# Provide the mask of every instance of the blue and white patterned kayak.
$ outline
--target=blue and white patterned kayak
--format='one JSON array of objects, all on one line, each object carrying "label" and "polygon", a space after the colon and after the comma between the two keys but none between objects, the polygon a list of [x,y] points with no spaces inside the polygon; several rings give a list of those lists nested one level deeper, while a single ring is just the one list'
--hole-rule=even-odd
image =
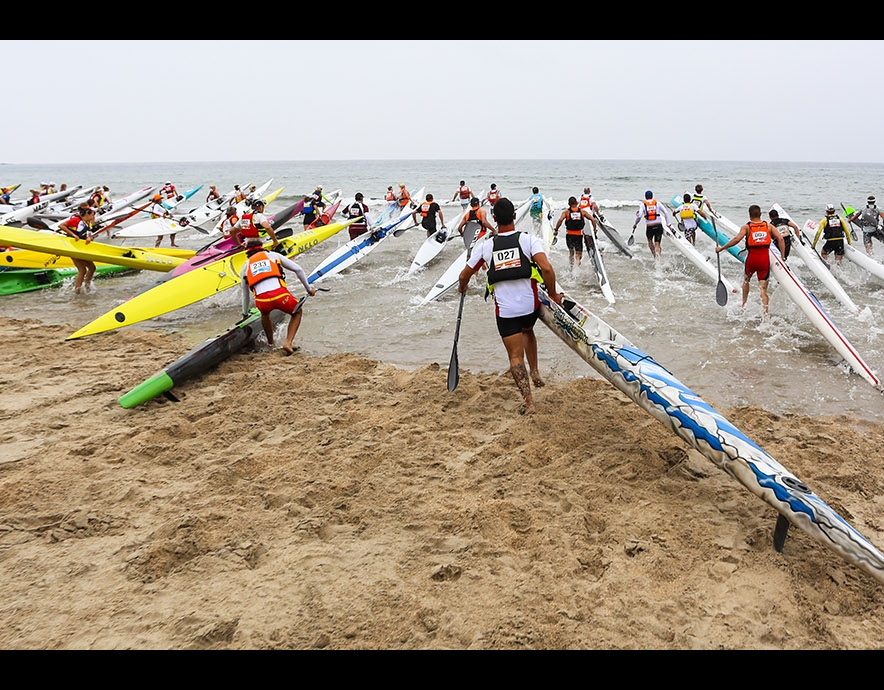
[{"label": "blue and white patterned kayak", "polygon": [[872,576],[884,584],[884,555],[807,486],[651,357],[590,311],[567,296],[563,300],[564,308],[551,301],[540,285],[541,320],[600,374],[640,407],[738,481],[752,493],[778,511],[786,520]]}]

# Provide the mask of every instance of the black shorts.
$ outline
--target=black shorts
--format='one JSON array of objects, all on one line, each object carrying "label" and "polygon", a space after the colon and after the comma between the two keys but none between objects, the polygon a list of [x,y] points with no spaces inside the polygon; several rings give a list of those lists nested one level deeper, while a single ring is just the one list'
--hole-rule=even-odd
[{"label": "black shorts", "polygon": [[647,226],[646,231],[646,237],[648,240],[652,240],[656,243],[660,243],[662,240],[663,232],[663,228],[662,224],[656,224]]},{"label": "black shorts", "polygon": [[828,254],[833,253],[838,256],[844,256],[844,238],[839,238],[841,239],[827,240],[822,248],[822,253]]},{"label": "black shorts", "polygon": [[582,235],[578,235],[566,234],[566,245],[569,250],[572,250],[577,253],[582,253],[583,249]]},{"label": "black shorts", "polygon": [[539,316],[539,308],[530,314],[517,317],[505,318],[498,316],[496,317],[497,327],[501,338],[505,338],[533,328]]}]

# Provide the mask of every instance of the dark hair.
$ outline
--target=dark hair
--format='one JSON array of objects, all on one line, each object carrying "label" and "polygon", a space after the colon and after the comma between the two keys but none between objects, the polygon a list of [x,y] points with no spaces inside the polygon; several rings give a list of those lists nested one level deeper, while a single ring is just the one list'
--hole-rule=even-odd
[{"label": "dark hair", "polygon": [[498,224],[512,224],[515,216],[515,209],[513,203],[507,198],[503,197],[496,202],[492,210],[493,215]]},{"label": "dark hair", "polygon": [[532,193],[537,194],[535,193],[539,193],[539,191],[538,186],[537,188],[536,186],[532,188]]},{"label": "dark hair", "polygon": [[756,217],[760,217],[761,213],[760,205],[754,204],[748,208],[749,218]]},{"label": "dark hair", "polygon": [[771,219],[775,218],[779,218],[779,215],[777,210],[775,209],[771,209],[768,213],[768,214]]},{"label": "dark hair", "polygon": [[577,204],[578,202],[575,196],[571,196],[570,198],[569,196],[568,202],[569,206],[572,206]]},{"label": "dark hair", "polygon": [[691,201],[692,197],[691,193],[686,192],[683,197],[683,202],[688,203]]},{"label": "dark hair", "polygon": [[362,201],[364,198],[363,194],[361,192],[357,192],[355,196],[355,200],[360,201]]},{"label": "dark hair", "polygon": [[473,206],[479,206],[481,202],[480,201],[477,197],[473,197],[470,201],[470,205]]}]

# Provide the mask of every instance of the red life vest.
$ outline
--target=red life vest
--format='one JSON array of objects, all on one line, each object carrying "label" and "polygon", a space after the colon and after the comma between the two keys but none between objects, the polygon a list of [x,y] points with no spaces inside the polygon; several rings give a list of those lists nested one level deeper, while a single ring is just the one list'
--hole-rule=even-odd
[{"label": "red life vest", "polygon": [[259,237],[259,227],[255,225],[253,220],[254,212],[250,213],[247,213],[242,216],[242,221],[244,221],[240,228],[240,232],[243,238]]},{"label": "red life vest", "polygon": [[584,194],[580,197],[579,202],[579,208],[583,209],[591,207],[592,203],[592,197]]},{"label": "red life vest", "polygon": [[246,273],[246,278],[250,287],[254,290],[254,287],[260,282],[268,278],[275,277],[282,280],[283,276],[282,270],[277,260],[271,259],[267,253],[262,250],[251,255],[248,260],[248,267]]},{"label": "red life vest", "polygon": [[458,193],[461,200],[467,200],[471,198],[472,194],[469,186],[466,185],[459,187]]},{"label": "red life vest", "polygon": [[487,199],[492,206],[499,200],[500,196],[500,192],[497,188],[489,191],[487,195]]},{"label": "red life vest", "polygon": [[772,237],[767,222],[763,221],[749,221],[748,226],[748,231],[746,235],[746,242],[747,248],[762,248],[771,246]]}]

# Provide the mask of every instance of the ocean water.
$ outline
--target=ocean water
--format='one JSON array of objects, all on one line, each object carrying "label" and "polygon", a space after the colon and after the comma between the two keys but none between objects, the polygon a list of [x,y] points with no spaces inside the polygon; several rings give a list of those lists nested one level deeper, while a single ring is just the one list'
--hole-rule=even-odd
[{"label": "ocean water", "polygon": [[[183,206],[186,211],[201,204],[211,183],[224,193],[237,184],[260,184],[272,178],[271,190],[285,185],[285,190],[267,209],[268,214],[283,208],[321,184],[326,192],[340,188],[348,199],[360,190],[374,210],[381,210],[387,185],[425,186],[441,203],[445,219],[453,219],[461,209],[450,201],[462,178],[482,197],[493,181],[514,202],[526,199],[535,185],[561,209],[588,185],[609,222],[627,238],[645,189],[664,202],[700,183],[715,209],[738,225],[744,223],[751,203],[767,209],[777,201],[801,227],[807,219],[821,220],[827,203],[862,206],[869,193],[884,199],[884,165],[684,161],[486,160],[435,160],[431,161],[337,161],[90,164],[55,166],[0,165],[0,185],[22,184],[18,198],[43,181],[76,185],[108,184],[115,197],[169,179],[182,191],[203,183],[205,187]],[[757,282],[753,281],[746,310],[740,308],[741,294],[731,294],[725,308],[715,302],[715,283],[693,266],[664,238],[662,260],[655,265],[639,225],[632,259],[622,255],[599,233],[615,303],[611,306],[602,295],[586,256],[582,267],[571,270],[563,236],[549,255],[562,286],[717,409],[750,402],[776,414],[846,415],[848,419],[884,421],[883,394],[850,369],[775,280],[771,280],[770,320],[763,321]],[[386,242],[359,264],[320,283],[327,288],[305,303],[304,319],[296,341],[311,356],[348,351],[408,369],[439,363],[439,386],[445,386],[459,303],[456,291],[422,307],[420,301],[459,253],[459,241],[451,242],[432,264],[409,276],[407,270],[426,233],[411,230]],[[833,271],[863,313],[855,316],[843,308],[794,253],[789,263],[875,374],[884,378],[884,283],[847,260]],[[0,315],[71,325],[71,332],[163,279],[161,274],[140,272],[97,281],[94,294],[74,296],[71,285],[0,298]],[[458,348],[460,369],[486,373],[507,371],[506,354],[495,329],[492,300],[484,301],[482,287],[475,278],[465,301]],[[239,318],[239,293],[231,290],[162,317],[132,327],[182,333],[193,345],[226,329]],[[599,375],[538,321],[541,372],[550,380]],[[344,232],[296,258],[308,273],[349,236]],[[742,265],[726,252],[721,255],[722,272],[737,288],[742,281]],[[178,245],[196,249],[204,244],[203,235],[193,231],[177,235]],[[573,410],[574,418],[603,424],[604,410]],[[712,240],[700,232],[696,247],[714,259]],[[88,348],[89,338],[70,342],[71,348]],[[884,246],[875,242],[876,259],[884,260]],[[513,384],[499,394],[518,395]],[[157,371],[170,363],[157,361]]]}]

